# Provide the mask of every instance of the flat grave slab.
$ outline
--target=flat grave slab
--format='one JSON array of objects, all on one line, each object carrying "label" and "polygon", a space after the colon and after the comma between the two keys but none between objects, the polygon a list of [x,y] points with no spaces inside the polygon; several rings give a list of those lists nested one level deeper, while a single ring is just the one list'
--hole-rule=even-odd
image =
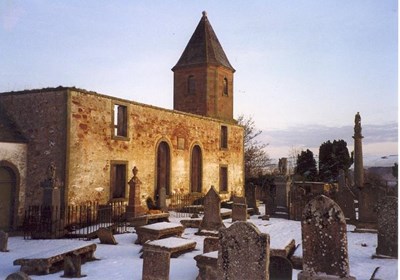
[{"label": "flat grave slab", "polygon": [[81,258],[81,262],[84,263],[87,261],[95,260],[94,253],[96,249],[96,244],[89,244],[85,243],[84,246],[81,242],[77,241],[76,243],[67,244],[46,250],[41,251],[23,258],[16,259],[13,263],[15,265],[21,265],[20,271],[24,272],[30,275],[40,275],[54,273],[60,271],[64,268],[64,260],[65,256],[70,254],[79,255]]},{"label": "flat grave slab", "polygon": [[158,222],[160,223],[151,224],[139,227],[136,228],[136,232],[138,237],[135,243],[143,245],[146,241],[151,240],[156,240],[173,236],[180,236],[183,234],[184,228],[180,223]]},{"label": "flat grave slab", "polygon": [[160,240],[147,241],[143,246],[143,250],[146,250],[148,248],[158,249],[161,250],[166,251],[171,253],[171,257],[177,257],[182,254],[188,252],[189,252],[195,249],[197,243],[195,241],[179,237],[167,237],[169,238],[158,239]]}]

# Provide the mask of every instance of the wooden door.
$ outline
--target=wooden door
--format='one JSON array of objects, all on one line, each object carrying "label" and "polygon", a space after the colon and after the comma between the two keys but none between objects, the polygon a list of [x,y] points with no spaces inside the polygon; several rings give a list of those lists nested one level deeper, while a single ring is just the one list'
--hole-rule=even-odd
[{"label": "wooden door", "polygon": [[157,155],[157,183],[155,192],[156,198],[157,201],[157,195],[159,194],[159,190],[164,186],[166,190],[166,194],[169,195],[170,193],[170,150],[168,144],[165,142],[161,142],[158,148]]},{"label": "wooden door", "polygon": [[12,225],[14,200],[15,198],[16,177],[14,173],[10,168],[6,167],[0,167],[0,229],[5,230],[10,229]]},{"label": "wooden door", "polygon": [[192,151],[191,166],[191,192],[197,192],[201,193],[202,189],[202,153],[200,147],[196,145],[194,147]]}]

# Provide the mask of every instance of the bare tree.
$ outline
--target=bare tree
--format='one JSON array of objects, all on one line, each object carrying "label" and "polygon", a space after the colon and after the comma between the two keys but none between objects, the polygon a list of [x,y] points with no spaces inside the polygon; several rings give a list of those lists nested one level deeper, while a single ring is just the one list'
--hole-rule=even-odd
[{"label": "bare tree", "polygon": [[270,160],[269,156],[265,150],[268,144],[262,143],[255,139],[263,132],[260,130],[256,129],[254,120],[249,116],[240,115],[237,120],[239,124],[244,127],[244,152],[245,172],[245,176],[246,180],[256,177],[262,174],[264,169],[268,166]]}]

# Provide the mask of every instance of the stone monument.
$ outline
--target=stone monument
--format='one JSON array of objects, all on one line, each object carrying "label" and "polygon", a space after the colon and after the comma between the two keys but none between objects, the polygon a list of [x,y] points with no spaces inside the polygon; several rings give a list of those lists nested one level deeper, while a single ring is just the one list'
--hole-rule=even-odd
[{"label": "stone monument", "polygon": [[133,176],[129,181],[128,183],[129,187],[129,195],[128,204],[126,207],[126,215],[127,221],[129,221],[133,218],[144,215],[145,211],[141,205],[140,192],[141,184],[142,184],[140,180],[137,176],[138,170],[136,166],[132,169]]},{"label": "stone monument", "polygon": [[204,215],[199,228],[198,234],[203,235],[201,234],[208,235],[217,235],[220,228],[224,228],[225,226],[222,221],[221,214],[220,215],[221,209],[221,200],[213,185],[207,193],[204,198]]}]

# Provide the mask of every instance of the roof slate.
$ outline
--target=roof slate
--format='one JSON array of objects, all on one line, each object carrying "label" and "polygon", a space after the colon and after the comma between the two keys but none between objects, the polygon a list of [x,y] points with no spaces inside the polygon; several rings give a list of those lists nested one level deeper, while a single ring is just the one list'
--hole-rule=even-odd
[{"label": "roof slate", "polygon": [[205,64],[210,64],[214,65],[227,67],[233,71],[235,70],[230,63],[214,31],[207,17],[206,12],[203,12],[203,15],[200,21],[180,58],[177,63],[172,69],[173,71],[178,68],[183,67]]}]

